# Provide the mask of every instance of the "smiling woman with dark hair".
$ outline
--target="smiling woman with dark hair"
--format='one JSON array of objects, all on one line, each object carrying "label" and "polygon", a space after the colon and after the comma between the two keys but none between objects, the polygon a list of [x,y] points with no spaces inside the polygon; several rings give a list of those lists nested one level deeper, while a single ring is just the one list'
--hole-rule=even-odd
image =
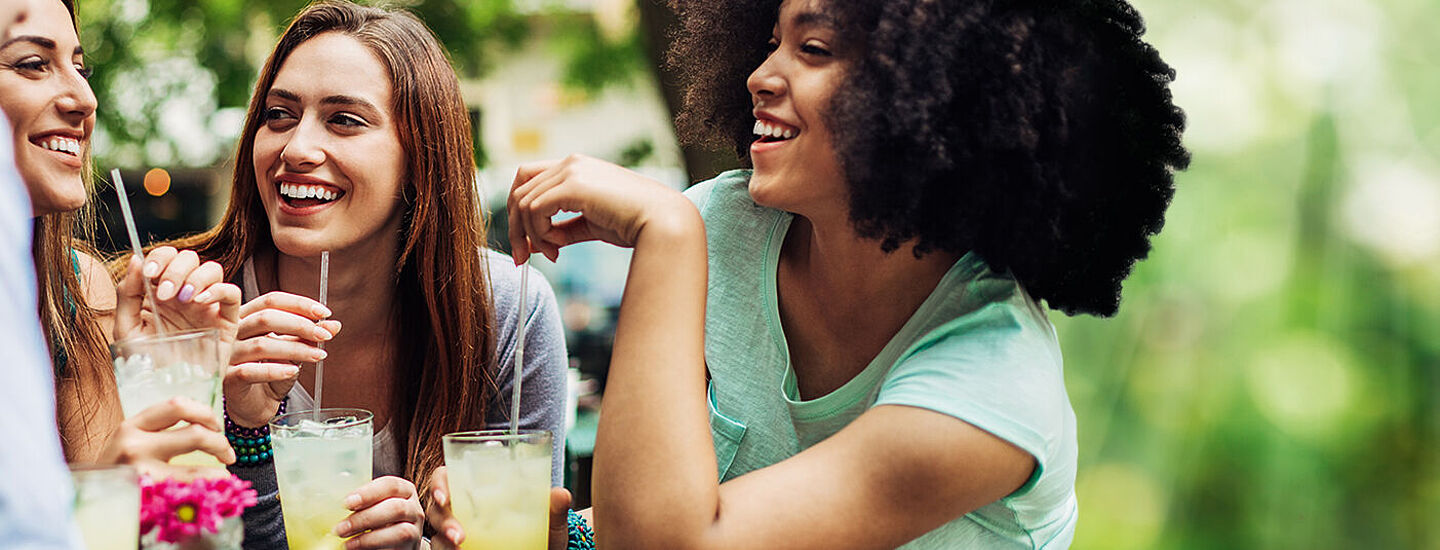
[{"label": "smiling woman with dark hair", "polygon": [[[555,257],[569,243],[598,239],[635,249],[619,322],[594,460],[596,540],[617,548],[1065,548],[1079,519],[1074,490],[1077,451],[1076,422],[1065,388],[1060,349],[1045,306],[1071,314],[1112,315],[1118,309],[1121,284],[1160,228],[1173,191],[1172,174],[1189,162],[1179,138],[1185,121],[1167,89],[1174,73],[1142,39],[1141,17],[1123,0],[704,1],[679,2],[682,30],[671,59],[689,83],[680,125],[685,137],[735,148],[753,170],[729,171],[680,195],[620,167],[581,157],[523,167],[510,194],[511,237],[520,260],[532,251]],[[579,211],[581,216],[553,223],[558,211]],[[450,524],[444,514],[431,514],[437,528]]]}]

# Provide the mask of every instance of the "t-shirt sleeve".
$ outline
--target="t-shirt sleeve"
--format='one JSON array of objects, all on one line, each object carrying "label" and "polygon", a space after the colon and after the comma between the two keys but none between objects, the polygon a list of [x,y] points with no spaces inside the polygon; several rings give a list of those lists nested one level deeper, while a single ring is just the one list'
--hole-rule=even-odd
[{"label": "t-shirt sleeve", "polygon": [[941,326],[916,343],[894,366],[883,382],[875,405],[904,405],[927,409],[960,419],[1019,447],[1036,458],[1036,468],[1029,481],[1013,495],[1026,493],[1045,469],[1071,419],[1058,348],[1047,320],[1015,301],[993,302]]}]

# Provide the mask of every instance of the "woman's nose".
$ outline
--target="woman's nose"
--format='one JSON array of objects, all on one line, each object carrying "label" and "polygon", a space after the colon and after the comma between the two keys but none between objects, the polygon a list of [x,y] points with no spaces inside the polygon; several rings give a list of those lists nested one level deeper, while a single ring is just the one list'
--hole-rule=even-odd
[{"label": "woman's nose", "polygon": [[323,163],[326,157],[322,143],[323,137],[317,133],[322,129],[315,128],[316,124],[311,124],[302,118],[291,133],[281,153],[281,158],[287,166],[296,167],[304,167],[315,166]]},{"label": "woman's nose", "polygon": [[757,103],[762,100],[785,94],[787,84],[779,69],[781,64],[776,53],[771,53],[766,59],[747,79],[747,86],[752,96],[752,100]]},{"label": "woman's nose", "polygon": [[77,71],[72,71],[73,74],[68,74],[64,85],[64,89],[56,104],[62,115],[67,118],[82,120],[93,116],[97,107],[97,99],[87,80]]}]

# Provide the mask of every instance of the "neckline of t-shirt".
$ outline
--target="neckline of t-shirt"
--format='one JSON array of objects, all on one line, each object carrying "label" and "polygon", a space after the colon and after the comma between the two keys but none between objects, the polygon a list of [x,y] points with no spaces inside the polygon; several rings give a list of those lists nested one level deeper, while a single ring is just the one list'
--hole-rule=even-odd
[{"label": "neckline of t-shirt", "polygon": [[965,253],[950,267],[916,311],[859,374],[838,388],[824,395],[809,399],[799,399],[798,382],[791,360],[778,308],[778,263],[782,245],[793,220],[794,214],[778,210],[768,236],[763,269],[763,293],[769,330],[785,366],[780,393],[796,420],[813,420],[826,417],[848,408],[868,394],[878,378],[883,377],[912,342],[924,336],[930,319],[940,310],[946,301],[944,296],[957,279],[972,275],[978,265],[972,252]]}]

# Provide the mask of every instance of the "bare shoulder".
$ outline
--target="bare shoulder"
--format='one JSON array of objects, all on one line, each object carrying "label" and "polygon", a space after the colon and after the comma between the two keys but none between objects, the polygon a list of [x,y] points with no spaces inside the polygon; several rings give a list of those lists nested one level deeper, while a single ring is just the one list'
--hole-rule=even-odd
[{"label": "bare shoulder", "polygon": [[76,254],[81,286],[84,290],[86,302],[90,307],[101,310],[113,310],[116,306],[116,284],[106,264],[94,256],[85,252],[76,250]]}]

